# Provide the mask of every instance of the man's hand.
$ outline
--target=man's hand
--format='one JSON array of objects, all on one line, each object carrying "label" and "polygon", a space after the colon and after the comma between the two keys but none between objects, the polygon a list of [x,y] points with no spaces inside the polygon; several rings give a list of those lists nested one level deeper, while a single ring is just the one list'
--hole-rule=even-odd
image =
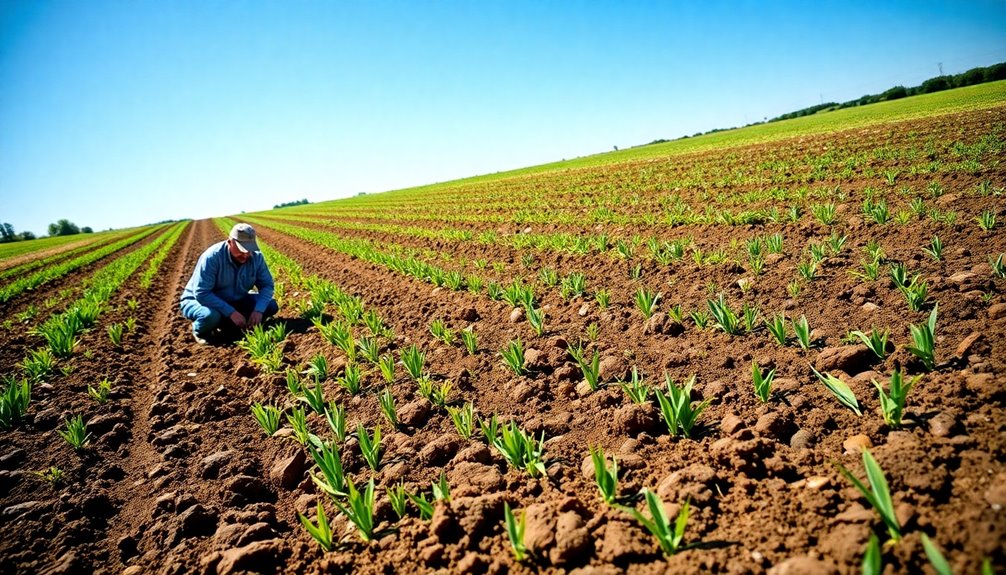
[{"label": "man's hand", "polygon": [[255,327],[262,322],[262,313],[255,311],[253,311],[248,319],[247,327],[250,329]]},{"label": "man's hand", "polygon": [[229,316],[232,323],[239,329],[245,329],[247,324],[244,316],[236,310]]}]

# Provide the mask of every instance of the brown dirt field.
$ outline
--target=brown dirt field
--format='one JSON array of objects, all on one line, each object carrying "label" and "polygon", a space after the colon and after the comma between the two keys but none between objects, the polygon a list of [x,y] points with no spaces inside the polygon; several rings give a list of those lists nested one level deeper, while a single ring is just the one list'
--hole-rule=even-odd
[{"label": "brown dirt field", "polygon": [[[461,440],[446,413],[431,408],[401,367],[391,388],[404,424],[393,430],[381,419],[377,395],[383,388],[379,373],[365,372],[363,392],[354,398],[329,380],[324,393],[347,408],[349,427],[383,425],[385,456],[377,474],[379,529],[391,530],[367,546],[350,532],[339,549],[325,554],[298,523],[297,512],[313,517],[320,494],[308,475],[303,448],[289,439],[266,438],[248,411],[253,400],[293,406],[282,376],[263,374],[234,345],[195,345],[176,303],[199,255],[222,235],[208,219],[191,225],[148,292],[128,281],[99,326],[128,317],[127,299],[138,299],[137,330],[115,351],[101,327],[84,336],[70,375],[58,375],[36,391],[26,422],[0,434],[1,573],[534,573],[724,573],[737,574],[856,573],[869,534],[885,535],[882,521],[834,467],[841,463],[863,478],[859,454],[850,444],[867,442],[886,474],[906,537],[883,554],[888,573],[927,572],[919,534],[933,536],[957,573],[974,573],[985,556],[1001,569],[1006,561],[1006,453],[1006,306],[1003,280],[991,279],[986,255],[1006,251],[1006,234],[980,234],[972,220],[947,227],[929,221],[879,227],[846,219],[849,243],[795,299],[787,293],[802,246],[831,232],[818,224],[783,224],[788,255],[771,264],[747,292],[736,284],[747,272],[730,265],[700,266],[688,260],[664,267],[646,261],[641,281],[630,280],[626,262],[535,250],[534,270],[523,270],[519,254],[510,248],[342,232],[337,235],[377,239],[453,254],[455,260],[507,261],[506,271],[489,278],[507,281],[545,266],[588,274],[587,290],[610,289],[613,305],[601,311],[591,298],[564,302],[556,289],[535,287],[547,316],[548,333],[537,338],[525,321],[511,322],[508,304],[438,287],[262,226],[261,240],[301,264],[304,274],[330,280],[380,314],[396,334],[385,353],[417,344],[427,352],[427,368],[435,379],[454,382],[454,401],[473,401],[478,412],[516,420],[526,431],[545,434],[546,478],[528,478],[478,439]],[[909,324],[922,323],[929,311],[911,312],[885,276],[870,284],[848,276],[870,238],[930,281],[929,302],[939,301],[936,371],[924,375],[909,398],[904,429],[892,431],[883,423],[871,377],[883,381],[897,367],[922,371],[906,350]],[[763,330],[737,336],[658,318],[647,331],[631,296],[640,284],[665,293],[661,308],[680,302],[686,312],[704,307],[712,281],[736,309],[745,301],[759,304],[763,315],[807,316],[818,344],[809,351],[776,345]],[[636,406],[613,384],[591,393],[576,389],[581,376],[564,349],[597,322],[601,335],[586,348],[599,351],[604,381],[619,379],[635,364],[651,385],[661,384],[663,371],[678,381],[697,374],[693,400],[710,399],[693,439],[672,439],[653,405]],[[693,546],[668,559],[635,519],[601,502],[585,459],[596,444],[619,460],[621,495],[656,489],[673,514],[686,499],[693,506],[684,540]],[[452,502],[438,504],[431,522],[410,513],[397,523],[382,489],[402,480],[410,490],[428,490],[443,470],[451,484]],[[284,362],[295,367],[322,352],[337,371],[344,356],[287,304],[277,317],[289,326]],[[535,558],[524,565],[512,560],[502,523],[504,502],[528,512],[527,543]],[[889,327],[896,350],[881,362],[840,340],[847,330],[872,326]],[[863,405],[862,417],[841,406],[812,376],[810,364],[843,376]],[[433,339],[428,326],[437,318],[456,330],[472,326],[480,337],[476,355]],[[56,433],[65,416],[82,413],[90,423],[92,445],[78,455]],[[703,245],[774,231],[773,226],[698,226]],[[527,344],[530,375],[517,377],[503,366],[498,351],[518,335]],[[763,405],[751,391],[751,360],[778,371],[774,399]],[[965,215],[992,207],[1006,220],[1002,200],[960,194],[946,204]],[[0,363],[8,373],[37,339],[7,335]],[[342,449],[344,468],[359,483],[371,476],[352,437]],[[87,397],[86,388],[105,376],[115,381],[112,400],[101,407]],[[935,232],[948,247],[940,263],[920,254]],[[66,472],[65,484],[52,487],[35,475],[54,464]],[[46,298],[70,283],[60,282],[31,297]],[[313,413],[308,421],[319,436],[327,424]],[[332,526],[342,538],[347,520],[336,517]],[[852,198],[843,213],[857,213],[859,199]],[[308,296],[290,288],[287,302]]]}]

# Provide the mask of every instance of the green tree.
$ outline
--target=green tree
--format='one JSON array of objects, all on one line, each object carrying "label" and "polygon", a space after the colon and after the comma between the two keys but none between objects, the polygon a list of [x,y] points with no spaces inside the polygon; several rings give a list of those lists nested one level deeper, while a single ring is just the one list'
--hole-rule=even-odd
[{"label": "green tree", "polygon": [[48,230],[50,236],[62,236],[78,234],[80,233],[79,227],[75,224],[66,219],[61,219],[54,223],[49,225]]}]

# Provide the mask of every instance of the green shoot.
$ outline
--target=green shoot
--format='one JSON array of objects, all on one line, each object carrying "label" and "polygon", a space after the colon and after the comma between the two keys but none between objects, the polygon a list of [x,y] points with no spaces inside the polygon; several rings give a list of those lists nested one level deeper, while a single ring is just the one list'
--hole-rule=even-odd
[{"label": "green shoot", "polygon": [[6,387],[0,397],[0,428],[7,429],[12,427],[21,420],[27,410],[30,400],[32,384],[29,380],[23,379],[19,382],[12,377],[4,377]]},{"label": "green shoot", "polygon": [[508,503],[504,502],[504,508],[505,526],[513,555],[515,560],[522,563],[528,556],[527,549],[524,543],[524,537],[526,525],[526,510],[522,510],[520,516],[519,520],[515,519],[514,515]]},{"label": "green shoot", "polygon": [[1006,258],[1006,253],[1000,253],[994,260],[990,254],[988,260],[994,276],[1000,278],[1006,278],[1006,263],[1004,263],[1004,258]]},{"label": "green shoot", "polygon": [[908,383],[904,385],[904,376],[900,370],[896,370],[891,374],[889,386],[890,393],[886,393],[882,386],[875,380],[871,381],[878,391],[884,421],[890,428],[895,429],[900,427],[907,396],[920,376],[913,377]]},{"label": "green shoot", "polygon": [[941,261],[944,247],[942,241],[938,236],[934,236],[931,240],[928,248],[923,248],[924,252],[932,257],[936,261]]},{"label": "green shoot", "polygon": [[280,418],[281,412],[277,407],[270,405],[265,405],[257,402],[252,404],[251,410],[256,420],[267,436],[272,436],[278,431],[280,424]]},{"label": "green shoot", "polygon": [[434,509],[432,502],[427,499],[425,494],[418,493],[416,494],[408,494],[408,498],[413,502],[420,514],[420,518],[425,521],[429,521],[433,517]]},{"label": "green shoot", "polygon": [[570,354],[578,364],[581,370],[583,376],[592,391],[596,391],[599,387],[600,383],[599,360],[599,354],[596,348],[593,352],[590,362],[586,361],[582,354],[574,354],[571,348]]},{"label": "green shoot", "polygon": [[879,541],[875,534],[871,533],[862,561],[862,575],[882,575],[882,553],[879,545]]},{"label": "green shoot", "polygon": [[612,464],[610,468],[607,465],[605,456],[602,449],[599,445],[597,448],[591,448],[590,451],[595,473],[595,480],[604,502],[610,505],[614,504],[616,500],[618,488],[618,468],[616,459],[612,456]]},{"label": "green shoot", "polygon": [[386,491],[393,510],[397,517],[400,519],[405,516],[408,493],[407,495],[404,485],[401,481],[393,486],[387,487]]},{"label": "green shoot", "polygon": [[47,376],[52,373],[55,367],[55,358],[49,348],[39,348],[34,350],[30,350],[20,365],[31,382],[39,382],[44,381]]},{"label": "green shoot", "polygon": [[641,287],[636,291],[635,299],[637,307],[641,312],[645,319],[649,319],[656,311],[656,306],[662,294],[653,292]]},{"label": "green shoot", "polygon": [[540,308],[536,309],[532,307],[526,307],[526,316],[529,324],[537,336],[540,337],[544,335],[545,331],[545,314]]},{"label": "green shoot", "polygon": [[108,400],[112,385],[110,381],[106,378],[98,383],[97,387],[89,385],[87,390],[90,397],[99,404],[101,405],[105,404]]},{"label": "green shoot", "polygon": [[59,430],[60,436],[64,438],[69,443],[73,449],[78,451],[83,448],[90,438],[90,434],[86,430],[86,426],[81,415],[78,415],[65,421],[65,430]]},{"label": "green shoot", "polygon": [[111,323],[107,328],[108,335],[114,347],[118,348],[122,348],[122,339],[124,328],[123,324],[115,323]]},{"label": "green shoot", "polygon": [[784,314],[775,314],[766,324],[767,329],[780,345],[785,346],[788,338],[787,335],[787,328]]},{"label": "green shoot", "polygon": [[752,369],[753,383],[756,396],[763,402],[768,402],[771,396],[771,388],[776,372],[775,368],[771,369],[768,373],[763,376],[761,370],[756,361],[752,360]]},{"label": "green shoot", "polygon": [[868,501],[881,517],[887,528],[892,540],[896,542],[901,539],[901,527],[895,514],[894,508],[887,482],[883,472],[868,449],[864,447],[862,451],[863,462],[869,484],[869,488],[847,469],[838,463],[839,472],[850,481]]},{"label": "green shoot", "polygon": [[713,317],[716,319],[716,327],[718,327],[726,333],[730,335],[737,335],[741,333],[739,318],[726,302],[722,292],[717,300],[707,300],[707,304]]},{"label": "green shoot", "polygon": [[317,502],[317,527],[306,517],[298,512],[298,517],[302,524],[308,532],[319,544],[326,552],[331,551],[333,546],[333,536],[327,516],[325,514],[321,501]]},{"label": "green shoot", "polygon": [[362,456],[372,470],[377,471],[380,465],[381,455],[381,431],[379,426],[374,428],[373,436],[368,435],[362,423],[357,426],[357,437],[360,447]]},{"label": "green shoot", "polygon": [[437,482],[432,482],[432,492],[434,500],[437,501],[450,502],[450,488],[444,471],[442,470]]},{"label": "green shoot", "polygon": [[994,211],[987,209],[980,213],[980,215],[976,217],[980,229],[986,232],[990,231],[995,228],[996,222],[996,215]]},{"label": "green shoot", "polygon": [[484,418],[480,419],[480,428],[489,445],[494,445],[498,437],[499,423],[496,415],[494,412],[488,420]]},{"label": "green shoot", "polygon": [[524,471],[531,477],[545,474],[546,470],[542,459],[544,450],[544,431],[536,444],[533,436],[527,434],[517,426],[516,422],[511,420],[509,424],[502,427],[493,444],[513,467]]},{"label": "green shoot", "polygon": [[328,404],[324,415],[329,426],[332,431],[334,436],[339,443],[344,442],[347,435],[346,413],[344,406],[336,404],[334,400]]},{"label": "green shoot", "polygon": [[419,350],[415,344],[402,351],[401,359],[408,373],[414,380],[418,380],[423,375],[423,371],[425,359],[425,354]]},{"label": "green shoot", "polygon": [[909,352],[918,357],[922,362],[926,369],[932,371],[935,367],[935,329],[938,311],[938,303],[933,309],[930,315],[927,323],[918,326],[914,325],[910,325],[910,331],[914,345],[907,348]]},{"label": "green shoot", "polygon": [[294,439],[299,443],[306,446],[311,442],[311,434],[306,422],[306,411],[302,408],[294,407],[286,417],[294,432]]},{"label": "green shoot", "polygon": [[626,508],[657,540],[664,554],[670,557],[681,549],[683,537],[689,514],[689,502],[687,501],[683,504],[673,525],[673,527],[664,509],[664,504],[660,497],[648,489],[643,489],[643,494],[650,512],[651,518],[648,518],[635,508]]},{"label": "green shoot", "polygon": [[634,365],[631,371],[631,376],[629,381],[620,383],[620,387],[634,404],[642,404],[646,403],[652,390],[649,386],[644,383],[639,375],[637,368]]},{"label": "green shoot", "polygon": [[321,472],[320,476],[312,472],[311,477],[314,483],[324,492],[332,496],[346,496],[346,478],[343,470],[340,453],[336,445],[323,442],[319,442],[319,447],[308,444],[308,451]]},{"label": "green shoot", "polygon": [[859,416],[862,415],[858,401],[855,395],[845,382],[829,374],[822,374],[816,370],[813,366],[810,367],[817,377],[825,386],[839,401],[843,405],[850,409]]},{"label": "green shoot", "polygon": [[324,414],[326,404],[323,394],[323,387],[322,382],[316,379],[314,386],[309,388],[306,386],[302,386],[303,395],[298,398],[309,406],[315,413]]},{"label": "green shoot", "polygon": [[343,375],[335,379],[339,385],[352,395],[358,394],[362,387],[361,371],[358,365],[354,363],[348,363],[344,369]]},{"label": "green shoot", "polygon": [[668,391],[667,396],[659,389],[653,389],[657,398],[661,413],[671,436],[681,436],[689,438],[698,417],[708,406],[712,400],[707,399],[693,407],[691,400],[691,391],[695,381],[695,375],[691,376],[684,386],[677,386],[666,372],[665,379]]},{"label": "green shoot", "polygon": [[342,505],[337,498],[332,500],[339,509],[352,523],[356,528],[361,540],[367,543],[373,541],[374,529],[374,481],[372,477],[368,482],[362,494],[351,481],[347,483],[348,490],[347,505]]},{"label": "green shoot", "polygon": [[811,342],[810,339],[810,329],[806,317],[802,314],[799,319],[792,321],[792,325],[796,338],[802,349],[809,350]]},{"label": "green shoot", "polygon": [[939,549],[930,539],[925,533],[921,533],[920,537],[925,553],[930,563],[937,575],[953,575],[953,572],[948,562]]},{"label": "green shoot", "polygon": [[477,352],[478,346],[478,341],[476,332],[470,328],[461,331],[461,337],[465,348],[469,355],[473,355]]},{"label": "green shoot", "polygon": [[886,329],[882,332],[878,331],[874,325],[869,336],[860,330],[852,331],[851,334],[861,340],[878,358],[883,359],[886,355],[889,333]]},{"label": "green shoot", "polygon": [[475,430],[474,407],[473,403],[467,402],[461,407],[457,407],[447,406],[446,408],[451,419],[456,429],[461,437],[466,440],[471,438]]},{"label": "green shoot", "polygon": [[386,388],[379,396],[379,403],[382,414],[388,422],[393,428],[398,426],[398,419],[395,400],[390,388]]},{"label": "green shoot", "polygon": [[387,385],[394,383],[395,377],[395,365],[394,358],[390,355],[383,355],[379,357],[378,365],[381,373]]},{"label": "green shoot", "polygon": [[519,338],[509,342],[507,346],[501,352],[504,362],[517,376],[525,375],[524,360],[525,362],[523,345]]}]

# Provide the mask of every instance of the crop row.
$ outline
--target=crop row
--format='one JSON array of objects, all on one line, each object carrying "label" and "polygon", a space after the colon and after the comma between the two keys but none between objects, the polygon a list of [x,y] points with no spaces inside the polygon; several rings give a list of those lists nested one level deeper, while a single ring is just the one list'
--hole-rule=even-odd
[{"label": "crop row", "polygon": [[164,229],[164,225],[147,227],[131,236],[62,263],[56,264],[30,275],[18,279],[0,289],[0,303],[5,303],[25,291],[33,289],[73,271],[101,259],[122,249],[138,242],[158,231]]},{"label": "crop row", "polygon": [[71,244],[71,249],[59,251],[59,252],[44,258],[36,258],[19,265],[9,268],[0,272],[0,279],[4,279],[13,275],[20,275],[41,267],[47,266],[55,262],[75,256],[88,250],[96,248],[102,245],[122,238],[133,233],[132,229],[89,238],[82,243],[84,244],[75,247]]}]

